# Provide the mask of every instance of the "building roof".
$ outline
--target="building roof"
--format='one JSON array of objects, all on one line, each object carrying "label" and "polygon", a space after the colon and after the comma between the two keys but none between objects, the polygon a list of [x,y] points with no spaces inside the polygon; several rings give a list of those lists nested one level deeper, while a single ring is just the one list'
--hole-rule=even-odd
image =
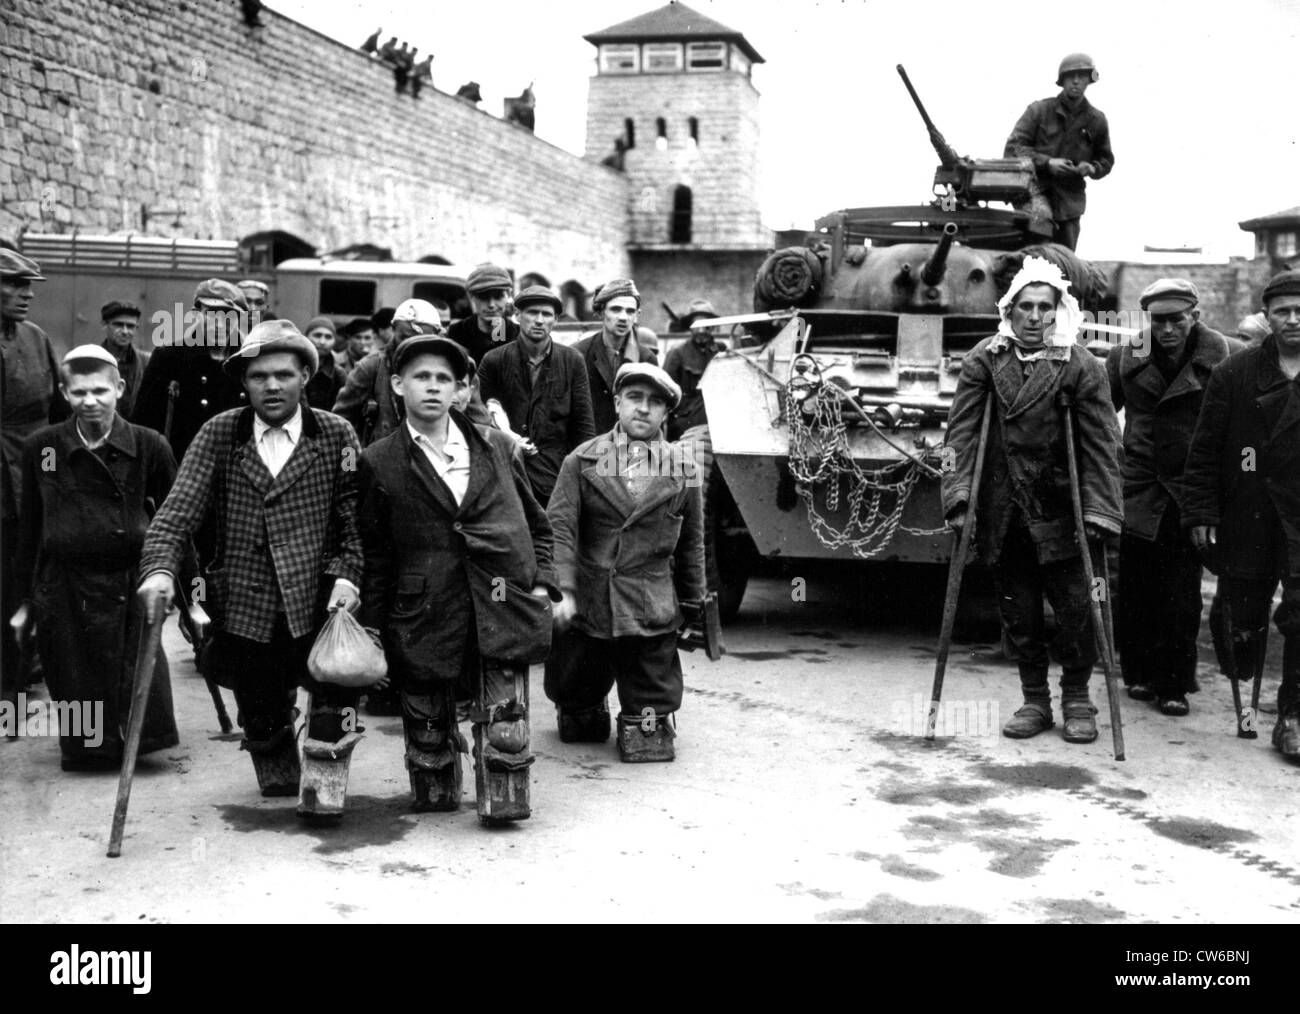
[{"label": "building roof", "polygon": [[1241,230],[1254,232],[1275,227],[1282,227],[1300,224],[1300,205],[1288,209],[1238,223]]},{"label": "building roof", "polygon": [[688,41],[723,40],[735,43],[753,63],[766,62],[741,33],[710,18],[674,0],[664,6],[602,30],[584,36],[585,40],[597,45],[608,43],[653,41]]}]

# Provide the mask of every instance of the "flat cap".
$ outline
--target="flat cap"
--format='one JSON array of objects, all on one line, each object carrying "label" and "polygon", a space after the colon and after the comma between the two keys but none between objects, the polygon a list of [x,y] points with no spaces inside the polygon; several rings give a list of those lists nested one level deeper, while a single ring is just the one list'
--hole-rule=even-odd
[{"label": "flat cap", "polygon": [[393,325],[400,322],[410,324],[423,334],[428,328],[435,332],[441,332],[443,328],[442,318],[436,307],[426,300],[413,298],[403,301],[394,311],[392,319]]},{"label": "flat cap", "polygon": [[536,285],[522,290],[514,299],[515,308],[520,311],[527,306],[542,303],[550,305],[558,315],[563,309],[562,301],[552,290],[544,286]]},{"label": "flat cap", "polygon": [[422,334],[409,337],[399,343],[393,357],[393,370],[399,375],[406,365],[414,358],[422,354],[438,355],[448,360],[452,367],[453,374],[458,381],[465,378],[469,369],[469,357],[464,348],[452,339],[437,334],[427,335]]},{"label": "flat cap", "polygon": [[245,279],[236,283],[237,287],[242,290],[250,288],[259,291],[265,296],[269,296],[269,287],[264,283],[254,279]]},{"label": "flat cap", "polygon": [[659,389],[668,398],[670,410],[676,408],[680,402],[682,394],[681,388],[662,368],[646,363],[639,362],[635,363],[626,363],[620,367],[615,377],[614,390],[616,394],[629,384],[638,381],[646,382]]},{"label": "flat cap", "polygon": [[508,272],[500,266],[490,263],[481,263],[470,272],[466,282],[466,288],[471,294],[497,289],[504,289],[508,292],[513,291],[514,283]]},{"label": "flat cap", "polygon": [[195,291],[194,302],[196,306],[209,309],[218,309],[235,310],[248,313],[247,302],[242,292],[232,284],[219,278],[210,278],[199,283]]},{"label": "flat cap", "polygon": [[633,280],[624,278],[618,278],[610,281],[601,286],[593,297],[593,308],[599,312],[612,299],[622,297],[633,297],[636,301],[639,308],[641,304],[641,296]]},{"label": "flat cap", "polygon": [[13,250],[5,248],[0,248],[0,277],[28,280],[45,280],[38,263]]},{"label": "flat cap", "polygon": [[1186,279],[1174,278],[1163,278],[1157,280],[1143,290],[1139,298],[1141,308],[1151,313],[1171,313],[1192,308],[1199,302],[1199,293],[1195,285]]},{"label": "flat cap", "polygon": [[223,364],[224,369],[233,376],[241,375],[250,361],[261,355],[285,352],[295,353],[307,364],[309,377],[317,372],[319,365],[319,355],[314,344],[299,331],[292,321],[284,318],[261,322],[251,329],[237,350],[232,353]]},{"label": "flat cap", "polygon": [[697,298],[690,303],[685,314],[677,321],[680,327],[687,330],[697,320],[705,318],[715,318],[719,316],[712,304],[707,299]]},{"label": "flat cap", "polygon": [[1273,276],[1266,285],[1263,294],[1263,301],[1266,307],[1270,299],[1281,296],[1295,296],[1300,295],[1300,270],[1288,270]]},{"label": "flat cap", "polygon": [[67,365],[75,361],[92,360],[118,368],[118,363],[115,357],[101,345],[91,344],[85,344],[73,348],[62,357],[61,364]]},{"label": "flat cap", "polygon": [[101,321],[106,323],[120,316],[132,316],[138,319],[143,315],[140,307],[133,303],[125,301],[113,300],[103,305],[101,309]]}]

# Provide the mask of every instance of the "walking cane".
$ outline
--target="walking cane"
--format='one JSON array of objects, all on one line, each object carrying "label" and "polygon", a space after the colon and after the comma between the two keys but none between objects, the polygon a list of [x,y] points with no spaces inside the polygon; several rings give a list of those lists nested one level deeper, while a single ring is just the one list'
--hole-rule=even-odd
[{"label": "walking cane", "polygon": [[[1114,756],[1117,761],[1124,761],[1125,755],[1119,699],[1119,690],[1112,649],[1109,638],[1109,628],[1102,606],[1093,593],[1095,577],[1090,548],[1084,527],[1080,486],[1074,440],[1073,412],[1069,395],[1061,391],[1056,402],[1063,410],[1066,446],[1074,521],[1089,597],[1094,636],[1101,658],[1105,679],[1113,738]],[[1107,573],[1107,582],[1104,592],[1107,608],[1110,592]],[[1103,566],[1108,572],[1108,566],[1103,557]]]},{"label": "walking cane", "polygon": [[992,410],[993,395],[990,391],[986,396],[965,522],[959,533],[955,533],[948,577],[930,706],[927,714],[925,739],[934,741],[942,690],[964,570],[970,554],[975,528],[979,495]]},{"label": "walking cane", "polygon": [[111,858],[120,856],[126,816],[144,720],[166,613],[155,600],[154,605],[154,618],[142,627],[134,677],[130,713],[107,856]]}]

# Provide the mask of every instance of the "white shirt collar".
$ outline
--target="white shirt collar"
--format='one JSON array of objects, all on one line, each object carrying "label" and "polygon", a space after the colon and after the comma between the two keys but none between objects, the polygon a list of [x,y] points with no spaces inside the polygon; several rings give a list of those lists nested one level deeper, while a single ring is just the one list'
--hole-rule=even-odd
[{"label": "white shirt collar", "polygon": [[[296,446],[299,442],[303,423],[301,405],[299,405],[293,416],[279,427],[288,437],[291,445]],[[254,437],[255,443],[260,443],[267,430],[273,428],[259,416],[254,414]]]},{"label": "white shirt collar", "polygon": [[[465,437],[454,419],[448,416],[448,430],[442,453],[445,458],[456,459],[460,457],[459,449],[463,448],[467,451],[468,447]],[[422,444],[432,447],[432,441],[414,427],[408,417],[407,422],[408,430],[413,440],[418,444]]]}]

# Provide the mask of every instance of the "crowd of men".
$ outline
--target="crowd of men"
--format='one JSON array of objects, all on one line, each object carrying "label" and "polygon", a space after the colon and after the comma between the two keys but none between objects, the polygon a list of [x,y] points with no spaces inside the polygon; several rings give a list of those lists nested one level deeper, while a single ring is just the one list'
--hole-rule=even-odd
[{"label": "crowd of men", "polygon": [[[4,638],[3,689],[10,698],[29,683],[20,647],[32,634],[52,700],[105,700],[107,733],[99,743],[74,734],[60,736],[65,770],[118,768],[141,631],[178,604],[204,678],[233,692],[258,786],[266,796],[295,795],[303,818],[336,820],[361,729],[355,720],[360,699],[401,716],[413,808],[455,810],[462,795],[463,717],[472,720],[478,815],[487,824],[529,817],[529,666],[543,663],[563,742],[604,742],[612,735],[605,696],[618,686],[618,755],[628,762],[671,761],[683,682],[677,642],[686,607],[705,598],[701,495],[693,466],[665,432],[683,390],[638,342],[639,293],[631,279],[615,279],[596,292],[591,359],[550,336],[563,304],[549,288],[531,285],[516,294],[510,273],[489,263],[474,270],[467,285],[474,314],[448,331],[445,309],[415,298],[339,329],[325,316],[298,325],[275,317],[264,284],[208,279],[194,291],[195,341],[144,351],[133,342],[142,311],[120,299],[103,307],[104,343],[78,346],[57,361],[48,338],[28,317],[41,268],[16,251],[0,250],[3,279],[4,611],[13,636]],[[314,678],[307,657],[331,612],[353,613],[383,648],[389,675],[370,689]],[[158,655],[140,752],[177,744],[166,659]],[[301,753],[293,725],[299,688],[310,695]]]}]

